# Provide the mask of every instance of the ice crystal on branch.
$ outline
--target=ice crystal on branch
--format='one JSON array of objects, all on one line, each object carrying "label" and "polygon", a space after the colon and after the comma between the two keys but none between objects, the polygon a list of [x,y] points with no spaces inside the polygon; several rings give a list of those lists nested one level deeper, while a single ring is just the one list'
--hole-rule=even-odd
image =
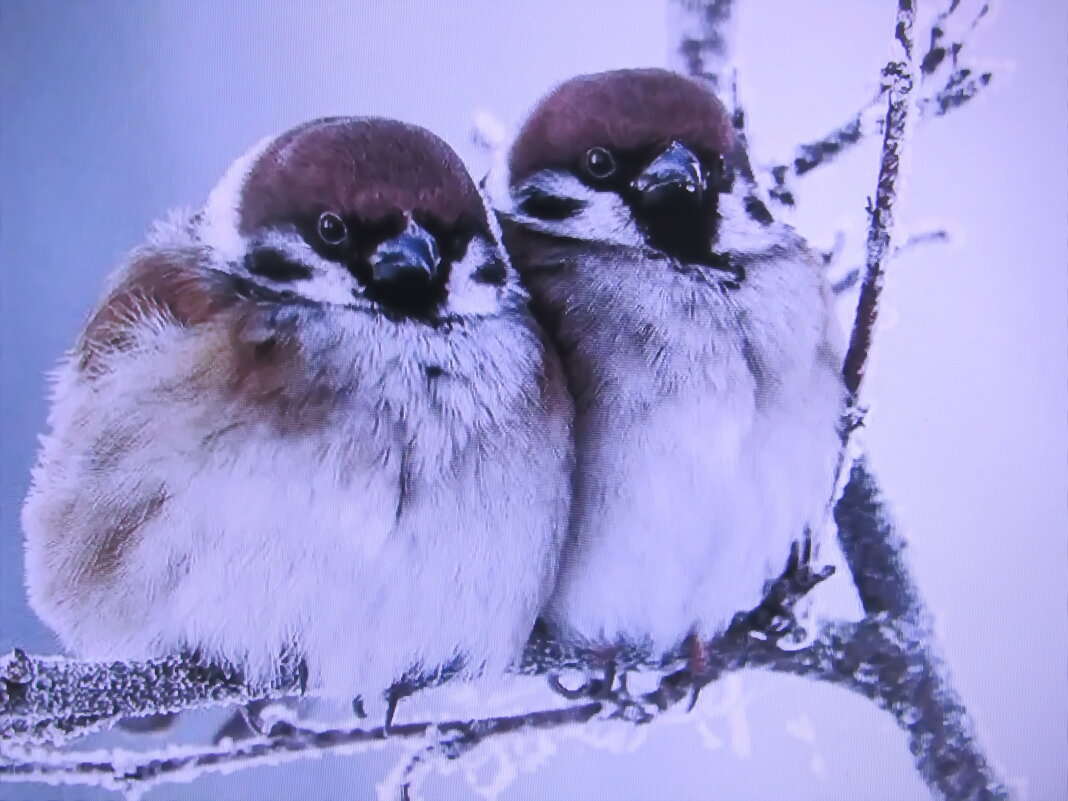
[{"label": "ice crystal on branch", "polygon": [[[912,54],[910,60],[921,59],[913,80],[918,83],[915,105],[920,119],[933,119],[959,108],[977,96],[993,80],[993,71],[965,63],[962,55],[969,36],[991,15],[991,3],[985,1],[969,17],[968,12],[973,4],[958,1],[936,16],[928,34],[930,43],[924,55]],[[818,139],[799,145],[790,160],[767,168],[768,197],[784,206],[794,206],[797,202],[796,179],[831,163],[870,136],[885,134],[886,119],[883,115],[887,95],[895,84],[893,76],[885,74],[878,90],[863,106],[845,121]],[[954,31],[952,37],[946,30]]]}]

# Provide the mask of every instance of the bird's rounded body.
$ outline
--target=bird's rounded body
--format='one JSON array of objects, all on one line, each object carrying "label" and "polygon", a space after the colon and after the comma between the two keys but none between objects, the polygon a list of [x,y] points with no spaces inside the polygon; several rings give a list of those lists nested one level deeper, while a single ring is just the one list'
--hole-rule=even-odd
[{"label": "bird's rounded body", "polygon": [[80,340],[56,372],[50,426],[24,511],[28,585],[32,606],[71,651],[92,659],[146,659],[185,649],[236,664],[252,679],[270,679],[287,653],[305,660],[311,690],[336,697],[368,696],[406,678],[457,666],[467,675],[504,668],[517,657],[551,585],[567,513],[570,405],[556,367],[518,291],[503,273],[492,287],[464,288],[475,244],[453,265],[448,284],[457,296],[488,289],[494,303],[478,313],[443,314],[433,323],[383,311],[376,302],[336,303],[316,298],[349,278],[309,254],[310,288],[258,280],[231,262],[219,262],[217,222],[201,214],[165,225],[118,271]]},{"label": "bird's rounded body", "polygon": [[[724,179],[745,164],[723,108],[696,82],[658,70],[621,71],[572,79],[538,105],[512,148],[512,208],[506,215],[506,240],[538,314],[562,356],[576,406],[576,472],[570,532],[556,588],[544,615],[560,636],[597,648],[646,643],[659,655],[677,647],[691,632],[706,640],[762,601],[766,583],[783,573],[793,544],[821,524],[832,492],[842,401],[840,342],[823,267],[792,228],[773,220],[742,176]],[[664,203],[664,186],[677,193]]]},{"label": "bird's rounded body", "polygon": [[[785,242],[795,248],[756,255],[746,267],[746,280],[736,289],[704,287],[694,292],[674,275],[632,253],[576,255],[568,263],[569,279],[583,280],[588,307],[611,311],[585,325],[564,323],[558,315],[578,316],[543,300],[540,307],[564,354],[576,403],[577,475],[572,520],[573,543],[566,549],[557,588],[545,612],[549,620],[587,642],[650,642],[655,652],[665,652],[693,629],[706,640],[762,600],[765,583],[783,571],[792,544],[826,512],[838,446],[837,415],[841,400],[835,333],[830,322],[830,303],[817,266],[799,242],[784,231]],[[552,296],[551,289],[534,286],[537,297]],[[628,280],[598,280],[623,271]]]}]

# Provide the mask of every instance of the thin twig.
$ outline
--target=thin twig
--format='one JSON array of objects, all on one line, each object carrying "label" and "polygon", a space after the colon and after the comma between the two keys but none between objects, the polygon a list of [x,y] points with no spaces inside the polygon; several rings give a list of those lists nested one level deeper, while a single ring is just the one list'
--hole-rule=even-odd
[{"label": "thin twig", "polygon": [[911,92],[915,83],[913,33],[915,11],[912,0],[899,0],[895,36],[903,51],[905,59],[888,65],[884,72],[891,84],[887,109],[877,189],[874,200],[869,203],[870,222],[866,250],[866,270],[859,300],[857,314],[844,363],[843,373],[851,404],[854,408],[868,360],[885,270],[885,265],[890,249],[902,154],[905,145]]},{"label": "thin twig", "polygon": [[733,70],[731,64],[731,34],[734,11],[734,0],[677,0],[676,4],[668,5],[668,13],[673,15],[672,22],[680,32],[677,48],[669,55],[669,64],[678,71],[707,81],[715,93],[723,99],[733,83]]},{"label": "thin twig", "polygon": [[[918,118],[922,120],[937,118],[962,106],[977,96],[993,79],[993,72],[961,66],[959,58],[968,37],[990,13],[990,3],[984,3],[957,39],[947,42],[946,23],[961,15],[961,0],[951,0],[949,7],[938,15],[930,31],[930,47],[920,61],[919,82],[927,85],[945,75],[942,85],[937,89],[926,93],[914,102]],[[875,95],[847,120],[819,138],[795,148],[792,160],[767,168],[766,173],[770,179],[769,198],[785,206],[796,206],[796,191],[793,180],[828,164],[872,135],[885,135],[885,119],[873,119],[873,111],[883,102],[893,83],[884,72],[884,79]]]},{"label": "thin twig", "polygon": [[983,2],[975,15],[965,27],[961,35],[954,38],[949,35],[948,29],[959,16],[962,0],[951,0],[949,7],[937,15],[930,31],[928,49],[919,62],[921,75],[926,77],[936,73],[948,57],[955,68],[960,53],[966,39],[991,12],[991,2]]},{"label": "thin twig", "polygon": [[734,128],[740,147],[735,155],[738,160],[737,167],[745,179],[755,187],[756,183],[754,172],[750,163],[745,110],[741,100],[731,46],[735,11],[734,0],[678,0],[667,5],[673,26],[679,30],[678,45],[669,55],[669,66],[682,73],[705,81],[720,100],[728,106]]},{"label": "thin twig", "polygon": [[[949,231],[939,229],[910,235],[904,243],[895,247],[889,259],[895,259],[907,252],[919,246],[950,241]],[[835,294],[840,294],[854,287],[860,280],[863,273],[863,267],[853,267],[833,283],[832,290]],[[837,254],[833,250],[824,257],[825,264],[830,264]]]},{"label": "thin twig", "polygon": [[366,730],[358,728],[317,731],[295,727],[286,723],[277,723],[267,738],[245,740],[231,746],[203,749],[187,749],[182,753],[170,749],[164,754],[124,754],[122,759],[89,759],[77,754],[58,754],[45,761],[15,760],[10,755],[0,759],[0,781],[32,780],[74,784],[101,783],[116,789],[140,789],[184,775],[231,770],[267,762],[272,764],[331,751],[358,751],[360,746],[433,737],[433,747],[448,757],[455,756],[488,737],[513,733],[523,729],[543,729],[586,723],[602,711],[603,704],[593,702],[571,707],[477,720],[403,724]]}]

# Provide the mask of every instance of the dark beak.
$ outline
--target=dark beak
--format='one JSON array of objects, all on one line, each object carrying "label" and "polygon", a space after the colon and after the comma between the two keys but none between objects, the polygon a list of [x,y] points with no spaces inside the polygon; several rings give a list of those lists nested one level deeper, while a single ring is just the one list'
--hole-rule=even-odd
[{"label": "dark beak", "polygon": [[369,260],[371,267],[373,284],[402,287],[417,287],[429,285],[437,272],[441,259],[437,243],[433,235],[410,219],[407,226],[402,233],[381,243],[371,255]]},{"label": "dark beak", "polygon": [[679,142],[675,141],[652,161],[640,175],[631,183],[631,187],[639,193],[640,201],[643,206],[649,207],[681,201],[700,203],[706,188],[700,161],[695,154]]}]

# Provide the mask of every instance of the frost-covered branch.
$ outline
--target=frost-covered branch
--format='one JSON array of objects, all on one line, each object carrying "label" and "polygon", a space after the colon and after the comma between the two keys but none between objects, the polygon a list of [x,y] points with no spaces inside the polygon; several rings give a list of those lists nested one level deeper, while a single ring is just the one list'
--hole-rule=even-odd
[{"label": "frost-covered branch", "polygon": [[557,709],[477,720],[401,724],[388,727],[316,730],[300,728],[286,722],[278,722],[266,736],[205,748],[170,748],[160,753],[136,753],[121,752],[104,755],[57,754],[17,761],[7,755],[0,759],[0,780],[32,780],[63,784],[98,784],[117,790],[144,789],[166,781],[180,781],[209,772],[229,771],[261,764],[274,764],[336,751],[352,753],[378,746],[387,740],[412,741],[438,751],[445,757],[455,757],[486,738],[515,732],[521,729],[539,729],[586,723],[605,710],[606,704],[594,702]]},{"label": "frost-covered branch", "polygon": [[951,0],[947,9],[937,15],[929,33],[929,47],[919,62],[922,75],[927,76],[935,74],[948,58],[954,69],[958,67],[958,59],[966,38],[991,13],[991,3],[984,0],[980,3],[978,10],[967,22],[962,22],[964,17],[960,10],[966,4],[961,0]]},{"label": "frost-covered branch", "polygon": [[[708,672],[696,677],[689,671],[683,654],[653,664],[636,656],[627,663],[631,671],[651,670],[664,675],[655,691],[631,694],[624,681],[597,695],[523,713],[472,720],[427,721],[380,727],[312,731],[280,720],[266,734],[233,744],[145,753],[90,754],[47,752],[10,743],[0,759],[0,780],[104,785],[124,791],[202,774],[316,756],[324,752],[354,753],[394,741],[413,749],[412,765],[436,758],[457,758],[488,739],[518,732],[595,724],[599,720],[625,720],[639,725],[650,722],[689,697],[696,686],[713,682],[736,670],[762,668],[826,682],[863,695],[887,710],[907,733],[917,767],[932,789],[951,801],[1003,799],[1009,797],[980,751],[964,708],[948,681],[945,668],[931,648],[930,618],[907,571],[903,542],[883,506],[870,473],[863,461],[854,466],[836,512],[843,548],[867,614],[862,622],[827,625],[801,650],[786,650],[759,630],[738,625],[708,644]],[[598,667],[537,638],[528,651],[523,673],[543,675],[582,665],[593,672]],[[189,691],[200,677],[187,675],[178,659],[169,668],[177,673],[169,685],[178,696],[166,709],[196,707],[208,702],[206,693]],[[220,702],[234,703],[253,694],[201,665]],[[108,696],[109,711],[137,709],[146,689],[126,684],[133,697]],[[82,667],[114,676],[111,686],[137,666],[116,664]],[[59,681],[74,681],[75,671],[54,674]],[[77,687],[57,687],[60,697]],[[399,793],[412,778],[404,775]],[[272,692],[297,691],[295,685]]]},{"label": "frost-covered branch", "polygon": [[[676,34],[678,44],[671,51],[669,60],[672,67],[691,76],[702,78],[730,105],[736,129],[745,140],[745,110],[738,93],[732,59],[735,0],[674,0],[669,6],[669,24]],[[969,2],[950,0],[947,9],[936,16],[929,32],[929,46],[919,61],[919,83],[929,89],[914,102],[920,119],[939,117],[967,103],[992,81],[993,72],[964,65],[960,57],[968,37],[991,12],[991,4],[984,1],[973,15],[967,16]],[[878,90],[857,112],[818,139],[796,146],[792,159],[764,170],[770,198],[790,207],[797,203],[793,180],[833,161],[868,137],[885,134],[885,120],[880,112],[887,95],[893,91],[894,78],[884,74]]]},{"label": "frost-covered branch", "polygon": [[949,801],[1003,799],[1010,797],[981,751],[965,708],[950,683],[947,669],[935,652],[932,620],[907,566],[906,543],[883,506],[875,482],[863,459],[851,467],[849,481],[834,513],[840,542],[866,614],[863,622],[833,626],[801,654],[802,670],[794,670],[789,661],[778,661],[773,667],[846,687],[876,701],[908,732],[909,745],[918,769],[929,786]]},{"label": "frost-covered branch", "polygon": [[[787,206],[795,202],[789,179],[828,163],[863,139],[872,127],[883,135],[877,191],[869,204],[870,219],[864,279],[843,372],[850,397],[839,464],[840,482],[852,471],[834,511],[840,541],[867,615],[861,623],[827,627],[807,649],[786,656],[770,642],[743,637],[741,650],[716,650],[707,680],[742,663],[800,675],[846,687],[873,699],[907,730],[918,770],[935,792],[948,799],[1005,798],[1008,792],[997,782],[972,733],[963,705],[950,685],[945,667],[934,653],[930,618],[903,563],[904,544],[878,505],[874,485],[862,464],[851,461],[851,432],[860,424],[859,391],[869,355],[886,264],[891,255],[892,232],[910,105],[922,116],[938,116],[969,101],[990,79],[990,73],[975,74],[958,63],[965,38],[990,11],[985,2],[961,36],[948,35],[950,23],[961,18],[961,0],[954,0],[934,21],[926,54],[919,58],[914,42],[915,9],[912,0],[899,0],[894,35],[904,57],[886,66],[879,92],[857,113],[820,140],[799,146],[791,163],[771,168],[771,196]],[[911,95],[922,81],[936,82],[949,70],[941,88],[915,102]],[[716,43],[722,38],[713,21],[698,18],[709,30],[708,39]],[[887,107],[881,125],[867,122],[884,101]],[[942,231],[902,246],[946,238]],[[745,119],[736,101],[736,126]]]},{"label": "frost-covered branch", "polygon": [[677,44],[669,56],[669,66],[680,72],[706,80],[720,97],[725,97],[733,85],[732,50],[732,28],[734,8],[734,0],[677,0],[668,6],[669,25],[677,34]]},{"label": "frost-covered branch", "polygon": [[866,269],[861,289],[856,318],[845,359],[843,372],[851,403],[855,405],[869,355],[886,265],[889,256],[903,149],[906,145],[906,128],[909,121],[910,96],[915,84],[913,27],[915,20],[915,10],[912,0],[899,0],[894,36],[903,51],[904,59],[888,64],[883,73],[890,85],[877,187],[874,200],[869,201],[870,220],[866,251]]},{"label": "frost-covered branch", "polygon": [[[963,65],[960,57],[968,37],[990,13],[991,5],[985,1],[959,32],[949,33],[965,15],[962,0],[951,0],[947,9],[936,17],[929,33],[930,42],[927,51],[919,60],[918,74],[920,86],[928,88],[914,102],[919,120],[936,118],[960,107],[978,95],[992,80],[993,72]],[[770,180],[769,196],[784,206],[796,205],[796,191],[793,180],[830,163],[868,137],[886,134],[886,121],[879,111],[888,94],[892,93],[896,84],[895,77],[884,72],[883,79],[876,94],[847,120],[817,139],[798,146],[790,160],[767,169]]]},{"label": "frost-covered branch", "polygon": [[[946,243],[952,241],[949,232],[943,228],[911,234],[902,244],[894,248],[888,261],[895,259],[901,255],[917,247],[937,243]],[[834,282],[832,289],[835,294],[840,294],[854,287],[860,280],[863,273],[863,267],[854,267],[846,272]],[[830,265],[841,251],[841,244],[836,241],[835,246],[832,250],[824,254],[824,263]]]},{"label": "frost-covered branch", "polygon": [[226,667],[204,663],[191,654],[142,663],[122,662],[100,663],[79,662],[60,657],[31,657],[17,650],[0,658],[0,735],[4,744],[57,743],[110,725],[122,718],[164,714],[187,709],[224,704],[243,704],[254,698],[277,697],[299,692],[303,679],[301,667],[283,662],[277,683],[264,687],[247,686],[238,673]]},{"label": "frost-covered branch", "polygon": [[[669,54],[669,66],[679,72],[704,80],[728,107],[735,131],[741,143],[743,152],[749,154],[745,110],[739,94],[736,70],[732,60],[732,47],[734,31],[735,0],[674,0],[668,4],[669,27],[676,32],[677,43]],[[750,182],[756,181],[751,166],[747,160],[739,167]]]}]

